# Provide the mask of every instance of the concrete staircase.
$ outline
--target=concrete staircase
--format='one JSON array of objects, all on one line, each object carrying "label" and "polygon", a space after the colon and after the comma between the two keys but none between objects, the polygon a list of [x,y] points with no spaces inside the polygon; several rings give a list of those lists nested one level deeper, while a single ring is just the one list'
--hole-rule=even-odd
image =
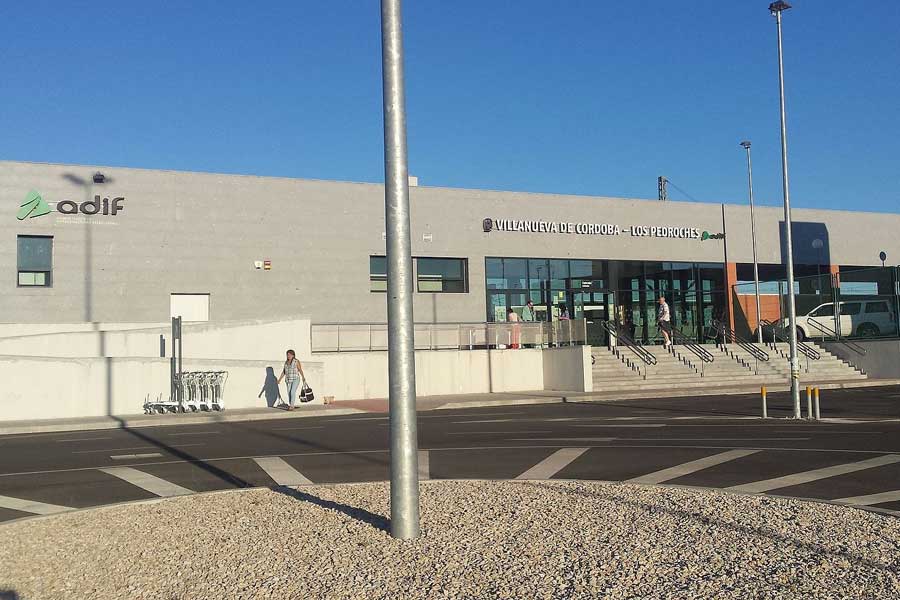
[{"label": "concrete staircase", "polygon": [[[736,344],[728,344],[719,348],[711,343],[702,346],[714,356],[713,362],[704,362],[686,347],[676,345],[665,351],[661,346],[649,346],[645,348],[657,358],[657,364],[648,366],[626,347],[613,350],[603,347],[593,347],[594,362],[592,375],[594,392],[646,392],[682,389],[709,389],[713,391],[717,388],[753,387],[789,383],[790,373],[786,344],[781,344],[773,348],[767,345],[756,345],[770,356],[768,361],[759,361],[748,351]],[[816,361],[802,361],[801,379],[816,383],[865,379],[865,374],[821,348],[816,347],[822,358]]]}]

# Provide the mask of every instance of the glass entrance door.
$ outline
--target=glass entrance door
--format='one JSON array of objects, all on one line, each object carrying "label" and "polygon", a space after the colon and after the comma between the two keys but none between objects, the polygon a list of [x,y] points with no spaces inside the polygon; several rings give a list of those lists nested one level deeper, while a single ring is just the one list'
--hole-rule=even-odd
[{"label": "glass entrance door", "polygon": [[586,326],[587,344],[594,346],[609,345],[608,334],[602,326],[603,321],[612,320],[616,318],[613,294],[602,292],[574,292],[571,297],[574,310],[573,319],[585,319]]}]

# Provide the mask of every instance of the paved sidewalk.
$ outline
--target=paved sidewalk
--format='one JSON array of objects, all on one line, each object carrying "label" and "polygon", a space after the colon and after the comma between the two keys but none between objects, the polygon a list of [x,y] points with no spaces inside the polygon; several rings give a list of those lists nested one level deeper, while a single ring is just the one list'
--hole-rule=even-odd
[{"label": "paved sidewalk", "polygon": [[[318,405],[309,407],[298,406],[296,410],[289,412],[276,408],[231,409],[221,412],[151,415],[140,415],[0,422],[0,435],[162,426],[332,416],[362,413],[387,413],[389,408],[388,399],[381,398],[335,402],[325,406]],[[417,409],[421,411],[545,404],[567,402],[605,402],[629,400],[730,395],[759,394],[759,386],[690,387],[595,393],[537,390],[521,392],[466,394],[418,397]],[[819,384],[807,382],[823,390],[836,389],[871,388],[883,386],[900,385],[900,380],[870,380],[835,381]],[[766,386],[770,393],[790,390],[789,385]]]}]

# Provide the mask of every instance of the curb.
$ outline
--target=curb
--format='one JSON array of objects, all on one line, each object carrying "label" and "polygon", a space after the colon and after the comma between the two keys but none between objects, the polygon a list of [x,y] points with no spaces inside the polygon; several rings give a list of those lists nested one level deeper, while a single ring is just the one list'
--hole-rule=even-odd
[{"label": "curb", "polygon": [[356,408],[319,408],[295,410],[290,412],[282,411],[251,413],[230,413],[226,411],[213,413],[162,415],[156,420],[150,420],[141,416],[122,417],[118,418],[110,417],[82,423],[61,423],[50,420],[45,423],[36,422],[23,425],[0,426],[0,436],[19,434],[46,433],[116,429],[205,424],[210,423],[237,422],[268,420],[289,419],[357,414],[367,412]]},{"label": "curb", "polygon": [[[419,485],[428,485],[446,482],[533,482],[596,483],[615,485],[626,485],[645,488],[663,488],[710,492],[739,496],[772,498],[848,508],[890,517],[900,518],[900,511],[866,506],[841,503],[831,500],[760,493],[751,494],[731,491],[723,488],[669,484],[648,484],[630,483],[626,481],[571,479],[494,479],[472,478],[454,478],[452,479],[427,479],[419,481]],[[127,501],[81,508],[47,515],[32,515],[6,521],[0,523],[0,530],[10,525],[27,521],[41,520],[91,511],[97,511],[131,505],[149,505],[199,496],[206,496],[266,490],[274,490],[281,488],[306,490],[320,488],[348,487],[380,483],[389,483],[388,479],[339,483],[324,483],[295,486],[262,486],[200,492],[186,495]]]}]

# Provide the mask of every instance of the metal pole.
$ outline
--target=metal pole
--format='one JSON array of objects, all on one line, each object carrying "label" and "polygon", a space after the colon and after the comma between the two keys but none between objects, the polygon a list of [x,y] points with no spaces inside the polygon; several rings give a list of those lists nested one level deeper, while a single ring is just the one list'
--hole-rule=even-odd
[{"label": "metal pole", "polygon": [[797,347],[796,312],[794,289],[794,281],[791,221],[787,152],[784,84],[782,38],[782,10],[788,5],[781,3],[783,7],[778,7],[778,3],[774,3],[769,7],[776,19],[779,75],[781,142],[783,193],[785,229],[788,310],[790,343],[791,389],[794,411],[794,418],[801,419],[800,383],[799,379],[800,371]]},{"label": "metal pole", "polygon": [[419,537],[419,507],[414,334],[407,150],[401,15],[401,0],[381,0],[385,177],[385,193],[388,302],[388,337],[391,485],[391,536],[401,539],[413,539]]},{"label": "metal pole", "polygon": [[748,170],[749,203],[750,207],[752,248],[754,276],[756,312],[757,320],[757,336],[759,345],[763,343],[763,338],[761,322],[760,291],[758,269],[757,246],[755,223],[752,176],[751,145],[750,141],[745,141],[740,144],[745,148],[747,156]]}]

